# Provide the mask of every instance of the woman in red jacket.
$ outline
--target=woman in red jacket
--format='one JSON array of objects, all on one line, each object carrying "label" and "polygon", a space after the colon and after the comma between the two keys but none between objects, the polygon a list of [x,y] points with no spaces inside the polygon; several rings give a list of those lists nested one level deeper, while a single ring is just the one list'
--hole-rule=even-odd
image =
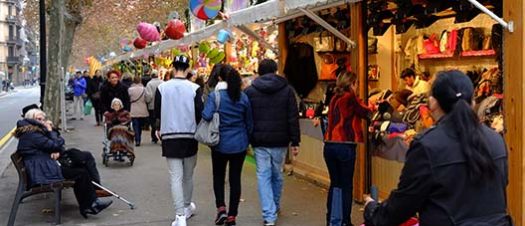
[{"label": "woman in red jacket", "polygon": [[363,119],[367,119],[371,111],[357,96],[357,91],[358,83],[356,74],[352,72],[344,72],[338,76],[334,96],[330,102],[328,116],[328,127],[325,135],[324,154],[325,161],[330,175],[330,187],[327,202],[327,225],[333,226],[352,225],[351,220],[351,215],[353,184],[353,177],[356,154],[356,149],[357,143],[364,141],[362,128],[361,124]]}]

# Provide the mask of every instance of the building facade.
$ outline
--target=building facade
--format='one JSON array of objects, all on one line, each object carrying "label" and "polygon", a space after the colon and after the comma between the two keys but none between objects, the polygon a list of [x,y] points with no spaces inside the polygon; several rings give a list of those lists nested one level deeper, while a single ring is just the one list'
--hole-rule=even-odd
[{"label": "building facade", "polygon": [[20,84],[24,81],[20,76],[20,65],[22,64],[22,60],[20,56],[20,52],[24,42],[20,37],[20,31],[22,28],[22,23],[21,16],[22,8],[20,2],[17,0],[0,0],[0,76],[3,76],[2,80],[9,80],[16,84]]}]

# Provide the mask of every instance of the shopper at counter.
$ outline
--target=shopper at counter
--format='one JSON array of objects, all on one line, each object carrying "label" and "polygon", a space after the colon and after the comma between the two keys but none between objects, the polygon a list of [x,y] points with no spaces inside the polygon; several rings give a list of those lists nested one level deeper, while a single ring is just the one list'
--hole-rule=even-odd
[{"label": "shopper at counter", "polygon": [[508,165],[507,152],[503,137],[488,127],[479,123],[478,115],[472,110],[474,90],[473,85],[469,78],[459,71],[448,71],[438,74],[433,84],[432,93],[429,99],[429,107],[437,124],[428,130],[416,136],[410,147],[397,189],[393,190],[388,199],[381,203],[375,201],[368,197],[364,215],[366,226],[380,226],[399,225],[419,212],[420,226],[479,225],[504,226],[510,225],[506,212],[506,187],[508,183]]},{"label": "shopper at counter", "polygon": [[401,77],[404,81],[407,89],[408,89],[417,95],[420,94],[427,94],[430,88],[427,82],[419,78],[414,70],[410,68],[408,68],[402,71]]},{"label": "shopper at counter", "polygon": [[371,111],[357,96],[358,78],[356,74],[352,72],[344,72],[338,76],[335,91],[335,96],[331,99],[328,115],[328,128],[325,135],[324,158],[329,172],[330,180],[330,186],[327,201],[327,213],[326,217],[327,225],[336,226],[351,226],[351,216],[354,168],[356,157],[356,149],[357,143],[364,142],[363,132],[361,126],[361,120],[370,117]]},{"label": "shopper at counter", "polygon": [[261,62],[258,69],[260,76],[253,81],[252,85],[245,90],[245,92],[249,98],[251,103],[254,124],[253,131],[250,142],[254,150],[257,170],[258,188],[264,222],[264,225],[275,225],[280,207],[280,200],[282,192],[283,180],[281,173],[284,159],[288,147],[291,143],[291,150],[294,155],[298,155],[300,139],[299,116],[294,91],[287,83],[285,78],[276,74],[278,68],[275,61],[266,59]]}]

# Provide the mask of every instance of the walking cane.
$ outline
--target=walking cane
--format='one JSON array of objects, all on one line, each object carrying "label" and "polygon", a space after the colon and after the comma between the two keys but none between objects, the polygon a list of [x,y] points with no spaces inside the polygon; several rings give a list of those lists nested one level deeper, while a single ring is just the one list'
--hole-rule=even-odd
[{"label": "walking cane", "polygon": [[119,195],[106,188],[99,184],[93,181],[92,182],[93,184],[98,187],[104,190],[112,195],[118,199],[126,203],[130,208],[130,209],[134,209],[135,208],[135,204],[123,198]]}]

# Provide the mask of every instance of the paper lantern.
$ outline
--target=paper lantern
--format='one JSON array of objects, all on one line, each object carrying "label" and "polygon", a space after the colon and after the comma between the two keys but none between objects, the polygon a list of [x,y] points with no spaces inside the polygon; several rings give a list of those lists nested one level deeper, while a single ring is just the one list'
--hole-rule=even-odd
[{"label": "paper lantern", "polygon": [[147,23],[142,22],[137,25],[137,30],[141,38],[149,42],[153,42],[158,41],[160,40],[160,36],[158,31],[156,27],[154,25]]},{"label": "paper lantern", "polygon": [[170,20],[164,31],[167,37],[171,39],[178,40],[183,38],[186,31],[186,29],[184,25],[181,21],[177,19],[172,19],[174,20]]},{"label": "paper lantern", "polygon": [[233,35],[230,30],[222,29],[221,29],[217,37],[217,42],[223,44],[229,40]]},{"label": "paper lantern", "polygon": [[138,49],[142,49],[146,47],[147,43],[147,41],[139,37],[137,37],[134,41],[133,43],[134,47]]},{"label": "paper lantern", "polygon": [[215,18],[219,13],[222,4],[222,0],[190,0],[190,9],[194,15],[198,18],[203,20],[207,20]]}]

